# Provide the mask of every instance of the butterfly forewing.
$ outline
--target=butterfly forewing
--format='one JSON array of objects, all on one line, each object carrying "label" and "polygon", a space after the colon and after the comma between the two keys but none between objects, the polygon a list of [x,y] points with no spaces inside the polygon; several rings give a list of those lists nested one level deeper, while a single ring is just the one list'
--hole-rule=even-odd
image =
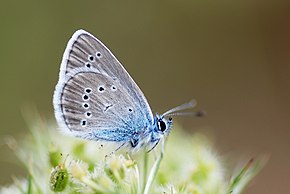
[{"label": "butterfly forewing", "polygon": [[101,139],[108,136],[107,140],[116,141],[109,138],[117,138],[114,136],[122,136],[125,138],[127,134],[132,134],[132,130],[142,130],[153,122],[153,115],[144,95],[137,85],[123,67],[109,50],[98,40],[90,34],[82,30],[78,30],[72,37],[69,42],[65,51],[62,62],[59,81],[57,85],[54,97],[54,104],[56,116],[59,122],[71,131],[79,134],[85,132],[92,132]]},{"label": "butterfly forewing", "polygon": [[101,73],[109,76],[113,79],[116,79],[128,92],[131,98],[133,98],[136,105],[140,108],[147,120],[151,123],[153,122],[153,115],[150,108],[148,103],[144,95],[140,89],[124,68],[120,63],[105,45],[92,35],[87,32],[83,30],[78,30],[74,34],[69,42],[63,58],[62,65],[62,75],[68,75],[70,72],[79,67],[85,67],[89,71],[91,69],[95,69]]}]

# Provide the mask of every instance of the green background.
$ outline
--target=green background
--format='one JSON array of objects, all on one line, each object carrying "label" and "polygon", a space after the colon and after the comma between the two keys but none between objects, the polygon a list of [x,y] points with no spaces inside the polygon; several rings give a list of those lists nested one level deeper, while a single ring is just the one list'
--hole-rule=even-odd
[{"label": "green background", "polygon": [[290,165],[290,110],[290,3],[286,1],[241,1],[180,0],[114,1],[55,1],[15,1],[1,2],[0,11],[1,28],[0,33],[0,69],[1,107],[0,111],[1,125],[0,134],[1,138],[0,184],[5,185],[12,181],[11,175],[19,176],[25,172],[16,162],[10,162],[14,158],[2,139],[10,135],[20,138],[28,131],[22,115],[22,110],[34,106],[44,118],[55,122],[52,104],[53,91],[58,79],[59,68],[63,52],[68,40],[76,29],[85,29],[103,41],[123,64],[145,94],[154,112],[161,113],[175,106],[194,98],[198,101],[198,108],[206,110],[208,114],[205,118],[176,118],[189,131],[203,131],[214,137],[218,153],[227,161],[238,162],[260,154],[270,154],[270,160],[266,167],[250,186],[247,193],[265,194],[289,192]]}]

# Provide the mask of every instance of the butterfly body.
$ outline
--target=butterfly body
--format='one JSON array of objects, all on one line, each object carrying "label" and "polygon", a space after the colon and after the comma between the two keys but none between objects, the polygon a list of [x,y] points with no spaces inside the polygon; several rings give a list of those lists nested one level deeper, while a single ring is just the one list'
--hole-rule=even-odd
[{"label": "butterfly body", "polygon": [[154,148],[162,138],[168,134],[172,123],[172,118],[168,119],[161,115],[153,116],[151,109],[143,93],[121,64],[106,46],[91,34],[83,30],[77,30],[69,41],[63,56],[59,76],[59,80],[55,90],[53,101],[56,119],[62,130],[67,133],[78,137],[93,140],[119,143],[120,147],[126,147],[136,149],[143,147]]}]

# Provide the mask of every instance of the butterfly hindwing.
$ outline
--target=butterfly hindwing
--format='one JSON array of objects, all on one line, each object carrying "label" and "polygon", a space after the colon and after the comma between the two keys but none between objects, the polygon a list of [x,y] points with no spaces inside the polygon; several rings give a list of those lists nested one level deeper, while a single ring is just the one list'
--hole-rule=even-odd
[{"label": "butterfly hindwing", "polygon": [[140,115],[142,112],[134,107],[134,104],[124,88],[117,82],[105,75],[95,72],[84,72],[80,69],[72,78],[68,80],[66,85],[63,88],[61,99],[61,105],[62,116],[68,128],[75,133],[90,139],[102,139],[112,141],[116,141],[127,140],[136,129],[142,129],[148,124],[141,119]]}]

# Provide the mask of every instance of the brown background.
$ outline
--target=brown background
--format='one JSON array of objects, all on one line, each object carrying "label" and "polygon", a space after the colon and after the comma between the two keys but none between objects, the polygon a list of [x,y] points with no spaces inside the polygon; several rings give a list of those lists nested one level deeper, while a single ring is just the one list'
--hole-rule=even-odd
[{"label": "brown background", "polygon": [[[247,192],[257,194],[288,193],[290,176],[290,118],[290,78],[290,12],[289,1],[219,1],[201,0],[159,1],[153,0],[138,2],[126,0],[118,1],[48,1],[44,2],[28,0],[2,2],[0,8],[1,37],[0,56],[0,87],[2,92],[0,96],[1,138],[9,134],[20,137],[28,130],[21,113],[21,108],[28,103],[36,105],[40,113],[53,121],[52,95],[58,78],[59,66],[66,43],[76,29],[83,28],[100,38],[114,53],[123,64],[142,89],[154,111],[162,112],[174,106],[185,102],[194,97],[199,102],[199,107],[207,110],[208,116],[202,119],[178,118],[178,120],[186,129],[202,131],[213,134],[217,152],[232,163],[261,154],[270,154],[270,161],[266,167],[250,186]],[[18,176],[24,172],[19,166],[8,161],[12,154],[1,143],[0,180],[1,185],[11,182],[11,175]]]}]

